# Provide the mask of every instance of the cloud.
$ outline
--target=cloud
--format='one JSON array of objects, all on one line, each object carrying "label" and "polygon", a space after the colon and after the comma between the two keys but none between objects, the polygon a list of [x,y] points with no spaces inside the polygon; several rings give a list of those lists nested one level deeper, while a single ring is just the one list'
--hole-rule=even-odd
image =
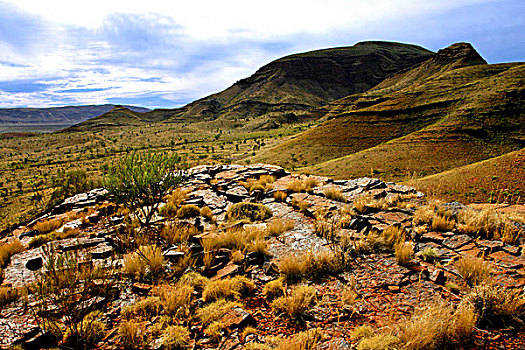
[{"label": "cloud", "polygon": [[523,1],[511,0],[422,1],[416,0],[371,0],[366,2],[353,0],[328,0],[322,3],[299,1],[268,0],[263,3],[230,0],[181,2],[116,0],[112,1],[93,0],[87,3],[54,0],[46,1],[19,0],[15,3],[0,2],[0,107],[25,106],[53,106],[65,104],[133,103],[150,107],[176,107],[225,88],[272,60],[292,53],[336,46],[347,46],[363,40],[388,40],[414,43],[436,50],[457,41],[471,41],[489,61],[523,60],[525,56],[523,12],[525,8]]}]

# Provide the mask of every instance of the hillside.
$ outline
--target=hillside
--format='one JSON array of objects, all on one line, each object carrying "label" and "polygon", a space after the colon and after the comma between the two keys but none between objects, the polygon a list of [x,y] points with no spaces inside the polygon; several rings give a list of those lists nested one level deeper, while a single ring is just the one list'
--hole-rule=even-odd
[{"label": "hillside", "polygon": [[411,70],[396,75],[384,81],[374,88],[362,94],[355,94],[336,101],[327,106],[327,121],[290,141],[261,153],[254,161],[268,161],[285,166],[310,166],[309,170],[337,177],[361,176],[372,172],[386,179],[403,179],[414,174],[428,175],[500,155],[523,147],[525,118],[523,111],[525,65],[520,63],[488,65],[470,45],[461,43],[439,51],[435,56]]},{"label": "hillside", "polygon": [[[315,108],[353,93],[363,92],[395,73],[413,66],[432,56],[432,52],[414,45],[386,42],[362,42],[350,47],[332,48],[291,55],[276,60],[262,67],[249,77],[239,81],[223,91],[195,101],[181,108],[172,110],[166,109],[156,110],[140,115],[147,122],[154,120],[162,120],[166,122],[187,121],[208,121],[219,120],[222,127],[244,128],[252,130],[274,128],[280,123],[291,122],[310,117],[319,117],[319,112],[314,111]],[[107,126],[112,124],[110,114],[94,121],[90,125],[99,122]],[[120,119],[121,115],[116,115],[115,119]]]},{"label": "hillside", "polygon": [[[116,106],[109,104],[103,105],[68,106],[62,107],[40,108],[0,108],[0,124],[23,124],[27,125],[34,124],[76,124],[108,112]],[[131,106],[125,106],[131,110],[141,112],[145,112],[149,109]]]}]

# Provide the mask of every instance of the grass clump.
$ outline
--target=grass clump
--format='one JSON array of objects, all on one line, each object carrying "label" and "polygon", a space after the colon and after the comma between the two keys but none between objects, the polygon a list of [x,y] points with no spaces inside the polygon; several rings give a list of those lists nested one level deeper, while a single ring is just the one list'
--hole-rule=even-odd
[{"label": "grass clump", "polygon": [[236,277],[216,280],[208,283],[204,289],[202,297],[205,302],[215,301],[220,299],[237,300],[242,296],[250,294],[255,288],[255,284],[251,280],[244,276],[234,276]]},{"label": "grass clump", "polygon": [[0,307],[4,307],[8,304],[17,300],[21,297],[21,293],[20,292],[17,288],[9,287],[0,287]]},{"label": "grass clump", "polygon": [[209,279],[194,271],[190,271],[181,276],[178,282],[181,285],[185,285],[189,286],[193,288],[197,291],[202,292],[207,284],[209,283]]},{"label": "grass clump", "polygon": [[24,247],[18,238],[11,241],[11,242],[0,245],[0,267],[5,267],[9,262],[11,257],[16,254],[20,252],[24,251]]},{"label": "grass clump", "polygon": [[287,193],[283,191],[278,190],[273,193],[273,197],[275,201],[280,202],[285,202],[287,197]]},{"label": "grass clump", "polygon": [[309,178],[302,180],[298,179],[294,180],[291,181],[286,184],[286,187],[288,191],[297,193],[301,192],[305,192],[310,193],[312,192],[314,188],[318,186],[318,181],[316,178],[310,177]]},{"label": "grass clump", "polygon": [[362,325],[354,329],[350,334],[352,340],[356,341],[373,336],[374,332],[374,331],[371,327],[366,325]]},{"label": "grass clump", "polygon": [[187,205],[183,205],[178,209],[177,214],[177,218],[181,218],[179,219],[186,218],[196,217],[200,216],[200,208],[197,206],[193,204],[185,204]]},{"label": "grass clump", "polygon": [[161,231],[160,235],[167,243],[171,245],[180,244],[187,244],[193,236],[197,235],[199,232],[195,226],[185,222],[179,222],[175,223],[169,223],[164,226]]},{"label": "grass clump", "polygon": [[398,264],[402,266],[407,266],[413,258],[414,256],[414,248],[412,243],[410,242],[406,242],[402,243],[399,243],[395,248],[395,257]]},{"label": "grass clump", "polygon": [[271,220],[267,225],[267,231],[269,236],[278,236],[285,232],[290,230],[294,228],[295,226],[294,221],[292,220],[286,220],[278,218]]},{"label": "grass clump", "polygon": [[52,219],[48,220],[42,220],[37,222],[33,227],[33,229],[38,231],[41,234],[45,234],[56,230],[61,227],[63,223],[63,219]]},{"label": "grass clump", "polygon": [[283,313],[292,318],[296,318],[305,314],[308,310],[316,301],[316,290],[313,286],[299,285],[292,289],[292,291],[283,296],[276,298],[272,303],[272,307],[276,313]]},{"label": "grass clump", "polygon": [[316,328],[317,329],[312,329],[292,335],[292,336],[281,341],[276,350],[313,350],[317,349],[317,345],[322,339],[322,334],[320,330]]},{"label": "grass clump", "polygon": [[130,320],[137,316],[145,317],[149,318],[157,316],[161,313],[163,306],[159,297],[154,296],[150,296],[135,303],[135,304],[124,307],[121,314],[124,319]]},{"label": "grass clump", "polygon": [[174,317],[187,316],[186,314],[189,310],[192,299],[192,295],[194,290],[193,287],[183,284],[179,284],[174,287],[170,287],[163,289],[160,293],[160,300],[165,314]]},{"label": "grass clump", "polygon": [[293,254],[284,255],[277,260],[276,264],[279,270],[279,271],[286,281],[293,282],[308,278],[314,278],[326,274],[337,273],[342,267],[343,261],[341,252],[324,250],[322,251],[314,252],[310,251],[299,255]]},{"label": "grass clump", "polygon": [[200,215],[206,219],[211,222],[214,222],[215,219],[212,211],[208,206],[204,206],[200,211]]},{"label": "grass clump", "polygon": [[506,327],[513,325],[522,325],[525,317],[525,297],[521,291],[517,289],[507,289],[492,285],[484,285],[473,287],[462,302],[473,306],[478,316],[478,325],[483,327],[492,328]]},{"label": "grass clump", "polygon": [[144,325],[138,322],[132,321],[122,321],[119,326],[117,335],[121,343],[124,347],[135,349],[142,348],[146,345],[146,333]]},{"label": "grass clump", "polygon": [[498,212],[494,210],[486,209],[479,211],[472,209],[463,209],[458,214],[458,220],[460,224],[458,226],[458,231],[477,237],[488,239],[497,239],[509,244],[514,244],[518,243],[519,239],[524,234],[524,230],[514,223],[511,216],[507,214]]},{"label": "grass clump", "polygon": [[434,262],[437,258],[438,257],[438,253],[435,249],[431,247],[428,247],[421,251],[420,256],[421,260],[430,263]]},{"label": "grass clump", "polygon": [[490,264],[486,262],[481,258],[476,258],[464,257],[455,262],[455,266],[458,272],[468,285],[473,286],[479,285],[483,284],[487,282],[489,278],[491,270]]},{"label": "grass clump", "polygon": [[178,350],[186,348],[190,341],[190,334],[189,330],[185,327],[177,325],[173,325],[167,327],[163,332],[162,338],[162,342],[163,348],[170,350]]},{"label": "grass clump", "polygon": [[281,277],[277,279],[266,283],[263,289],[263,293],[267,299],[272,300],[278,297],[279,297],[283,296],[286,290],[285,282],[284,278]]},{"label": "grass clump", "polygon": [[346,203],[347,201],[346,197],[343,194],[338,188],[334,187],[327,187],[323,192],[326,198],[334,200],[339,202]]},{"label": "grass clump", "polygon": [[196,316],[199,321],[204,325],[209,325],[214,322],[218,321],[231,310],[237,307],[243,307],[240,303],[232,301],[227,301],[223,299],[222,298],[201,308],[196,311]]},{"label": "grass clump", "polygon": [[141,246],[134,252],[124,255],[124,263],[123,270],[124,274],[134,279],[145,281],[156,281],[161,275],[164,269],[164,257],[161,248],[155,245],[148,245],[146,246]]},{"label": "grass clump", "polygon": [[266,206],[262,204],[258,203],[241,202],[233,205],[229,208],[226,214],[226,219],[229,221],[245,220],[254,221],[259,221],[265,220],[272,216],[271,210]]}]

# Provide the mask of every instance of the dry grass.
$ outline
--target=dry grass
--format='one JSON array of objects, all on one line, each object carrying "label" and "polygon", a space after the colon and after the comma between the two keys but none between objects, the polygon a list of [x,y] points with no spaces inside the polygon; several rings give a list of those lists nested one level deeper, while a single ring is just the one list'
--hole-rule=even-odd
[{"label": "dry grass", "polygon": [[300,285],[293,288],[291,292],[281,297],[279,297],[272,302],[272,307],[276,313],[283,313],[292,318],[296,318],[305,314],[314,303],[315,305],[316,293],[316,289],[312,286]]},{"label": "dry grass", "polygon": [[412,243],[410,242],[405,242],[403,243],[399,243],[395,248],[395,257],[398,264],[402,266],[408,266],[414,256],[414,248]]},{"label": "dry grass", "polygon": [[11,241],[12,242],[1,244],[0,247],[0,267],[5,267],[8,263],[10,259],[13,255],[18,253],[24,251],[24,247],[18,238]]},{"label": "dry grass", "polygon": [[169,202],[159,208],[159,215],[163,217],[171,218],[175,218],[177,214],[178,208],[175,204]]},{"label": "dry grass", "polygon": [[280,257],[276,264],[280,272],[284,277],[287,281],[292,282],[300,280],[306,277],[307,274],[312,265],[312,252],[301,255],[290,254]]},{"label": "dry grass", "polygon": [[311,204],[308,202],[304,200],[299,200],[295,198],[292,198],[291,204],[292,206],[293,207],[304,213],[305,212],[311,207]]},{"label": "dry grass", "polygon": [[403,244],[406,240],[406,236],[407,234],[405,230],[398,225],[391,225],[384,230],[381,235],[384,241],[386,246],[390,249],[395,249],[398,245]]},{"label": "dry grass", "polygon": [[474,286],[484,284],[488,281],[490,274],[491,270],[490,263],[486,262],[481,258],[476,258],[464,257],[455,262],[455,266],[458,272],[462,277],[468,285]]},{"label": "dry grass", "polygon": [[326,215],[321,214],[316,216],[316,220],[314,224],[314,232],[319,236],[331,242],[333,242],[337,236],[339,232],[341,227],[340,220],[334,216],[330,217]]},{"label": "dry grass", "polygon": [[479,211],[472,209],[463,209],[458,214],[458,220],[460,224],[458,226],[458,231],[474,236],[489,239],[497,239],[509,244],[516,244],[525,232],[513,223],[513,217],[507,214],[498,212],[494,210],[486,209]]},{"label": "dry grass", "polygon": [[4,307],[8,304],[17,300],[20,298],[22,293],[16,288],[10,287],[0,287],[0,307]]},{"label": "dry grass", "polygon": [[227,313],[234,308],[243,306],[240,303],[232,301],[227,301],[223,299],[220,299],[197,310],[196,315],[197,319],[204,325],[208,325],[214,322],[218,321]]},{"label": "dry grass", "polygon": [[200,208],[197,206],[193,204],[185,204],[187,205],[183,205],[178,209],[177,214],[177,218],[187,218],[196,217],[200,216]]},{"label": "dry grass", "polygon": [[49,220],[42,220],[36,223],[32,228],[40,232],[40,234],[43,234],[51,232],[61,227],[63,223],[63,219],[53,219]]},{"label": "dry grass", "polygon": [[178,350],[186,348],[190,341],[190,334],[189,330],[185,327],[177,325],[168,326],[164,331],[162,338],[162,345],[164,349],[171,350]]},{"label": "dry grass", "polygon": [[278,236],[285,232],[290,230],[294,228],[295,224],[293,220],[289,219],[289,220],[278,218],[271,220],[267,225],[267,231],[269,236]]},{"label": "dry grass", "polygon": [[339,189],[335,187],[329,187],[323,190],[323,192],[326,198],[334,200],[339,202],[346,203],[347,201],[346,197],[343,194],[340,189]]},{"label": "dry grass", "polygon": [[200,211],[200,215],[208,220],[208,221],[212,222],[216,221],[215,220],[212,210],[207,206],[204,206]]},{"label": "dry grass", "polygon": [[245,220],[254,221],[265,220],[272,216],[272,212],[269,208],[262,204],[258,203],[241,202],[232,205],[228,210],[226,214],[226,219],[229,221]]},{"label": "dry grass", "polygon": [[153,245],[139,247],[135,252],[124,255],[124,261],[123,272],[130,277],[140,280],[155,280],[159,278],[164,268],[164,258],[160,247]]},{"label": "dry grass", "polygon": [[182,276],[181,277],[178,282],[181,285],[185,285],[189,286],[193,288],[197,291],[202,292],[207,284],[209,283],[209,279],[203,276],[197,272],[191,271],[186,273]]},{"label": "dry grass", "polygon": [[322,339],[322,332],[318,328],[314,329],[311,329],[307,331],[301,332],[294,335],[281,341],[276,350],[313,350],[317,349],[317,345]]},{"label": "dry grass", "polygon": [[505,327],[513,325],[522,325],[525,317],[525,297],[520,289],[509,289],[491,285],[483,285],[472,288],[469,293],[462,301],[466,305],[473,306],[478,315],[478,324],[483,327],[494,328]]},{"label": "dry grass", "polygon": [[294,180],[291,181],[286,184],[286,187],[288,191],[297,193],[304,192],[311,193],[315,187],[317,187],[319,183],[317,179],[312,177],[302,180],[298,179]]},{"label": "dry grass", "polygon": [[438,252],[433,248],[432,247],[428,247],[421,251],[420,256],[421,260],[431,263],[435,261],[435,260],[438,256]]},{"label": "dry grass", "polygon": [[280,191],[274,191],[273,196],[274,200],[278,202],[285,202],[287,197],[288,196],[286,192],[278,190]]},{"label": "dry grass", "polygon": [[162,312],[163,306],[161,301],[159,297],[154,296],[150,296],[135,303],[135,304],[124,307],[121,312],[122,317],[127,320],[131,320],[137,316],[148,318],[152,317],[157,316]]},{"label": "dry grass", "polygon": [[444,232],[448,232],[453,230],[455,226],[455,220],[451,220],[445,217],[440,216],[436,216],[432,219],[430,227],[433,231]]},{"label": "dry grass", "polygon": [[118,337],[121,343],[125,347],[135,349],[143,348],[146,344],[146,333],[144,325],[138,322],[132,321],[124,321],[120,323],[118,330]]},{"label": "dry grass", "polygon": [[198,229],[194,226],[187,223],[181,222],[175,223],[171,222],[163,226],[160,235],[168,244],[173,245],[182,243],[187,244],[191,238],[199,233]]},{"label": "dry grass", "polygon": [[351,339],[355,341],[358,341],[362,339],[371,337],[374,333],[373,329],[369,326],[365,325],[363,325],[354,329],[350,334]]},{"label": "dry grass", "polygon": [[236,276],[230,279],[230,277],[209,282],[203,290],[202,297],[205,302],[212,302],[220,299],[237,300],[242,296],[249,295],[255,288],[255,284],[251,280],[244,276]]},{"label": "dry grass", "polygon": [[167,203],[171,203],[172,204],[176,207],[180,207],[185,200],[188,193],[188,191],[185,191],[179,188],[176,188],[176,189],[172,191],[172,193],[166,196]]},{"label": "dry grass", "polygon": [[281,277],[277,279],[266,283],[263,289],[263,293],[267,299],[272,300],[283,295],[284,295],[286,288],[284,278]]},{"label": "dry grass", "polygon": [[174,287],[168,287],[162,290],[159,295],[165,314],[173,317],[188,316],[187,313],[189,312],[190,306],[192,300],[192,296],[194,288],[185,284],[179,284]]}]

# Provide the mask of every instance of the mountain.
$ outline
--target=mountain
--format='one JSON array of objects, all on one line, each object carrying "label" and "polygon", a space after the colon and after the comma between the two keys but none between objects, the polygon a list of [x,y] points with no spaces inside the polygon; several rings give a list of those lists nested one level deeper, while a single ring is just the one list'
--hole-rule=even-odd
[{"label": "mountain", "polygon": [[[40,108],[0,108],[0,124],[76,124],[105,113],[111,110],[116,105],[107,104],[103,105],[68,106],[62,107]],[[149,110],[141,107],[126,106],[131,110],[141,112],[145,112]]]},{"label": "mountain", "polygon": [[325,106],[327,121],[299,135],[294,139],[269,150],[256,157],[254,161],[270,160],[274,163],[286,166],[308,166],[311,171],[338,177],[366,175],[373,173],[388,179],[403,179],[412,174],[428,175],[500,155],[523,147],[525,139],[525,116],[523,112],[525,77],[525,63],[515,63],[488,65],[469,43],[458,43],[440,51],[418,66],[390,77],[364,93],[350,95]]},{"label": "mountain", "polygon": [[150,118],[151,113],[133,110],[126,106],[117,105],[102,114],[69,127],[62,131],[71,132],[86,130],[90,130],[123,126],[138,126],[154,122],[160,121],[160,119],[155,119],[154,116]]},{"label": "mountain", "polygon": [[[277,127],[278,123],[294,121],[307,117],[316,117],[320,115],[315,109],[332,101],[354,93],[363,92],[395,73],[413,66],[432,56],[432,52],[419,46],[389,42],[362,42],[352,46],[319,50],[287,56],[276,60],[262,67],[249,77],[238,81],[224,91],[203,98],[177,109],[160,109],[135,116],[147,122],[153,120],[169,122],[180,121],[188,122],[220,120],[222,126],[227,126],[236,128],[261,129]],[[113,125],[111,113],[96,121],[106,126]],[[122,121],[121,114],[114,117]],[[84,124],[76,128],[88,126]]]}]

